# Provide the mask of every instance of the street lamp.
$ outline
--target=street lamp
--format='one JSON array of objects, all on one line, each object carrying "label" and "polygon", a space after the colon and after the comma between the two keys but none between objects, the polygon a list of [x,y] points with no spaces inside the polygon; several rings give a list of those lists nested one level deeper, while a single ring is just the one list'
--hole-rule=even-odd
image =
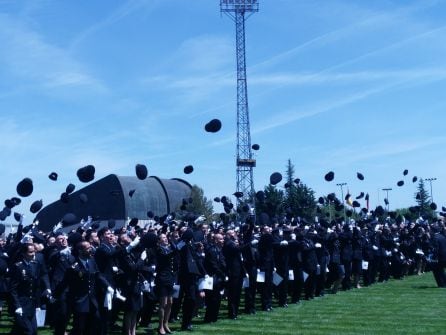
[{"label": "street lamp", "polygon": [[427,178],[424,180],[429,181],[430,185],[430,192],[431,200],[432,204],[434,202],[433,198],[432,189],[432,181],[434,181],[438,179],[434,177],[430,178]]},{"label": "street lamp", "polygon": [[344,218],[344,222],[347,223],[346,216],[345,205],[343,191],[343,186],[347,185],[346,181],[341,183],[337,183],[336,185],[340,187],[341,191],[341,194],[343,206]]},{"label": "street lamp", "polygon": [[389,201],[388,192],[392,190],[392,188],[383,188],[382,190],[386,192],[387,206],[387,213],[389,210]]}]

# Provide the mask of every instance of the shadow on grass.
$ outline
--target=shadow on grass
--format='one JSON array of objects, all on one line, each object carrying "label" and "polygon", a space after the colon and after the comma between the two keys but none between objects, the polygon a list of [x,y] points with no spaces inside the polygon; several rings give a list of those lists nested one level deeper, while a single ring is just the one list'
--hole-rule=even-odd
[{"label": "shadow on grass", "polygon": [[413,289],[434,289],[438,287],[436,286],[420,285],[415,285],[417,286],[412,286]]}]

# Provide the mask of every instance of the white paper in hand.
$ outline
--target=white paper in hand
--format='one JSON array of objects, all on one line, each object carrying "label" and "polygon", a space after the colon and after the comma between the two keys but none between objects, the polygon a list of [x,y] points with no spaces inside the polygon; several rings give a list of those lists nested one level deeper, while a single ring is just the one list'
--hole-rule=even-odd
[{"label": "white paper in hand", "polygon": [[259,271],[258,273],[257,271],[257,275],[256,282],[263,283],[265,282],[265,272],[263,271]]},{"label": "white paper in hand", "polygon": [[204,278],[200,278],[199,281],[199,290],[212,290],[213,288],[213,277],[206,277]]},{"label": "white paper in hand", "polygon": [[368,265],[369,265],[368,261],[362,261],[362,270],[368,270]]},{"label": "white paper in hand", "polygon": [[172,297],[177,299],[178,298],[179,298],[180,289],[180,285],[175,284],[174,286],[173,284],[173,289],[174,291]]},{"label": "white paper in hand", "polygon": [[278,272],[273,272],[273,283],[276,287],[277,286],[283,281],[283,278],[278,274],[276,273]]},{"label": "white paper in hand", "polygon": [[291,281],[295,280],[294,279],[294,272],[293,270],[289,270],[288,279]]}]

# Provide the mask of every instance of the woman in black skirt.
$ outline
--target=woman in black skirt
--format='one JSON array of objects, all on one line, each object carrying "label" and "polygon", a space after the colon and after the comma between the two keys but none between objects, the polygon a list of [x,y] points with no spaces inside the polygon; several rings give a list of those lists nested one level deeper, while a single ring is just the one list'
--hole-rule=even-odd
[{"label": "woman in black skirt", "polygon": [[155,290],[159,299],[159,321],[158,334],[164,335],[172,333],[168,324],[172,304],[173,288],[175,279],[174,266],[175,254],[174,249],[170,244],[166,235],[164,234],[160,234],[158,240],[158,245],[156,255],[156,259],[157,263],[156,267]]}]

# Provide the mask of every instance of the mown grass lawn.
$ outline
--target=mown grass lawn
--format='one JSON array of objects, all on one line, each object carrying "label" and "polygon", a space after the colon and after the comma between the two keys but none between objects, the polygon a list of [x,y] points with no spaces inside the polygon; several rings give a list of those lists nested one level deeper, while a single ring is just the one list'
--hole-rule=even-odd
[{"label": "mown grass lawn", "polygon": [[[221,313],[221,320],[214,324],[203,324],[200,319],[194,319],[194,334],[198,335],[205,334],[229,334],[233,335],[253,334],[257,335],[266,334],[340,334],[344,335],[349,334],[446,334],[446,289],[437,289],[432,273],[419,276],[412,276],[402,280],[395,280],[365,288],[358,289],[331,295],[309,301],[304,301],[297,305],[291,305],[287,308],[276,308],[271,312],[259,312],[255,315],[240,315],[239,320],[231,320],[225,319],[226,312],[224,305]],[[8,333],[8,326],[2,316],[2,324],[1,333]],[[38,334],[51,334],[51,330],[41,329]],[[171,325],[172,330],[177,330],[180,324],[176,323]],[[146,330],[140,327],[137,334],[146,334]]]}]

